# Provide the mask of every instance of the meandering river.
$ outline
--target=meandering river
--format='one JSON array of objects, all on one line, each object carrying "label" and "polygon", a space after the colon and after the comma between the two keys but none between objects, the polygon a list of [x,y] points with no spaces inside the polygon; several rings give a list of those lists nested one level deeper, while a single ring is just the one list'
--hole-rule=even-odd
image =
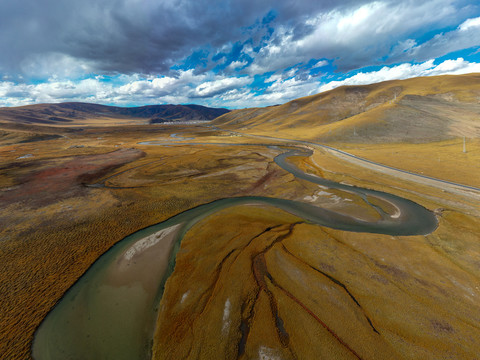
[{"label": "meandering river", "polygon": [[[361,220],[307,203],[283,199],[251,196],[220,199],[183,212],[161,223],[148,227],[126,237],[98,259],[89,269],[69,290],[44,320],[37,330],[32,347],[32,355],[37,360],[56,359],[149,359],[159,302],[162,296],[165,282],[174,269],[176,255],[185,234],[195,223],[219,210],[236,205],[268,205],[275,206],[315,224],[348,231],[378,233],[394,235],[408,235],[427,234],[435,230],[438,224],[434,214],[416,203],[391,194],[337,183],[303,172],[287,160],[290,156],[311,156],[311,151],[303,149],[288,149],[274,159],[277,164],[297,177],[320,185],[353,193],[361,197],[378,212],[381,220],[370,222]],[[369,197],[376,197],[391,204],[397,211],[391,215],[368,201]]]}]

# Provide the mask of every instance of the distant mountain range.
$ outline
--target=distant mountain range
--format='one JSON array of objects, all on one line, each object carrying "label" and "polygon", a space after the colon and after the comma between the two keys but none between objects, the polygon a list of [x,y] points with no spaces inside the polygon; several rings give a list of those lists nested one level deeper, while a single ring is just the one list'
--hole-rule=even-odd
[{"label": "distant mountain range", "polygon": [[153,123],[198,120],[212,120],[228,112],[228,109],[220,108],[211,108],[198,105],[153,105],[137,107],[122,107],[108,106],[88,103],[68,102],[69,103],[49,104],[41,104],[18,107],[0,108],[0,121],[13,121],[17,123],[45,125],[75,125],[78,123],[82,123],[86,120],[92,120],[99,119],[98,124],[108,123],[110,119],[136,119]]}]

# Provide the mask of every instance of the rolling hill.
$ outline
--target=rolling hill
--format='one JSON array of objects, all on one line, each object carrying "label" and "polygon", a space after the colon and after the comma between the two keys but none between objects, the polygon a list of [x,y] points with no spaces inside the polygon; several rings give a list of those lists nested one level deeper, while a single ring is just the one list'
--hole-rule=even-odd
[{"label": "rolling hill", "polygon": [[344,86],[322,93],[294,100],[282,105],[260,108],[254,108],[232,111],[216,119],[213,123],[218,127],[252,134],[326,142],[369,143],[422,143],[445,140],[465,136],[469,138],[480,137],[480,74],[427,77],[390,81],[362,86]]}]

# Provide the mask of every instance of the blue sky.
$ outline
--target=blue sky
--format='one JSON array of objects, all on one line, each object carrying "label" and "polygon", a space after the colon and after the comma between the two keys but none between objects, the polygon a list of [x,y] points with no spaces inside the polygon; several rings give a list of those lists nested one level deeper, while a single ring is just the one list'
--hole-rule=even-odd
[{"label": "blue sky", "polygon": [[480,7],[476,1],[435,0],[423,2],[413,1],[344,1],[340,2],[301,0],[89,0],[77,1],[51,0],[0,1],[0,106],[16,106],[37,103],[80,101],[123,106],[174,103],[191,103],[217,107],[239,108],[272,105],[331,89],[338,86],[365,84],[386,80],[435,75],[480,72]]}]

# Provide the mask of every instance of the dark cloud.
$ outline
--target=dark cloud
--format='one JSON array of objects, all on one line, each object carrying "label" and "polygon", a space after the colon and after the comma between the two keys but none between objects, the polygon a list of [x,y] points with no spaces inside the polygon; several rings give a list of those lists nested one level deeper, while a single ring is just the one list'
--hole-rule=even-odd
[{"label": "dark cloud", "polygon": [[[211,72],[228,75],[241,73],[251,75],[282,71],[294,66],[301,67],[312,59],[328,59],[341,73],[367,66],[409,61],[421,61],[444,55],[450,51],[480,45],[480,39],[475,29],[459,31],[455,28],[466,19],[480,15],[478,6],[467,0],[431,0],[420,3],[416,0],[395,1],[391,0],[376,1],[356,0],[339,1],[327,0],[86,0],[79,1],[60,0],[0,0],[0,78],[9,78],[15,81],[42,80],[53,77],[62,78],[81,78],[97,74],[167,74],[178,77],[172,66],[179,70],[194,69],[194,75]],[[443,30],[443,35],[433,36]]]},{"label": "dark cloud", "polygon": [[[241,0],[235,1],[213,0],[87,0],[77,1],[55,0],[16,0],[0,2],[0,69],[4,74],[21,73],[23,68],[43,54],[63,54],[88,63],[94,72],[135,73],[152,73],[165,72],[175,63],[191,54],[194,49],[209,45],[214,48],[236,41],[245,41],[249,33],[248,28],[256,24],[268,29],[268,22],[274,22],[276,26],[283,24],[297,28],[297,34],[302,35],[311,30],[300,21],[313,13],[331,9],[337,6],[336,1],[286,0]],[[360,1],[346,1],[342,6],[352,3],[358,4]],[[261,24],[262,19],[266,19],[267,24]]]}]

